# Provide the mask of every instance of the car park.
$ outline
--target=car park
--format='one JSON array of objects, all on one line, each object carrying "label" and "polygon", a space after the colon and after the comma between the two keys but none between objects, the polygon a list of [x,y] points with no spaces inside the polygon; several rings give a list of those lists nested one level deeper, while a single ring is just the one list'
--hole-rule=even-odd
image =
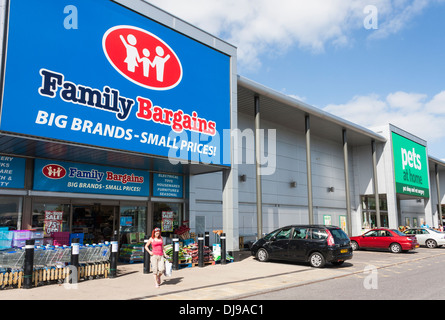
[{"label": "car park", "polygon": [[412,235],[407,235],[395,229],[381,228],[375,228],[359,236],[350,237],[351,243],[353,250],[364,249],[382,249],[386,250],[389,249],[393,253],[399,253],[405,251],[414,250],[419,247],[419,243],[417,241],[416,236]]},{"label": "car park", "polygon": [[436,248],[436,247],[445,245],[445,233],[433,229],[427,228],[412,228],[404,231],[405,234],[410,235],[415,235],[420,245],[423,245],[429,248]]},{"label": "car park", "polygon": [[328,262],[338,266],[344,263],[344,261],[352,258],[353,254],[349,238],[341,228],[335,226],[313,225],[290,225],[273,231],[262,238],[254,242],[251,247],[251,254],[256,257],[259,261],[264,262],[271,260],[281,260],[305,262],[309,262],[312,267],[321,268]]}]

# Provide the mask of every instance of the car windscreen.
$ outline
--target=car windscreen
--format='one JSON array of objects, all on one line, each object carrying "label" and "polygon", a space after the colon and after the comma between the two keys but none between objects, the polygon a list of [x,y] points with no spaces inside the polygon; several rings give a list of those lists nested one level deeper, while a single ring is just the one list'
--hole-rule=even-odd
[{"label": "car windscreen", "polygon": [[407,234],[403,233],[396,229],[391,229],[391,231],[400,236],[407,236]]},{"label": "car windscreen", "polygon": [[336,229],[329,229],[330,232],[334,238],[334,240],[337,244],[337,241],[344,240],[349,240],[348,236],[346,234],[343,230],[339,228],[334,228]]},{"label": "car windscreen", "polygon": [[426,230],[434,232],[436,233],[443,234],[443,232],[441,232],[441,231],[429,228],[429,229]]},{"label": "car windscreen", "polygon": [[271,232],[265,236],[264,237],[265,240],[269,240],[279,232],[283,229],[278,229],[276,230],[275,230]]}]

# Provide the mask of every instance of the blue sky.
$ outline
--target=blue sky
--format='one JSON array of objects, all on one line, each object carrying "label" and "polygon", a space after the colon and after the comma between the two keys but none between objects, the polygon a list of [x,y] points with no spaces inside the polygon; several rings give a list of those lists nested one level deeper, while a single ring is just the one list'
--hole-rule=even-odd
[{"label": "blue sky", "polygon": [[[149,2],[237,46],[238,50],[238,74],[358,124],[370,128],[383,125],[389,122],[428,141],[429,155],[445,160],[445,0],[311,0],[153,0]],[[365,28],[364,22],[372,23],[376,29]]]}]

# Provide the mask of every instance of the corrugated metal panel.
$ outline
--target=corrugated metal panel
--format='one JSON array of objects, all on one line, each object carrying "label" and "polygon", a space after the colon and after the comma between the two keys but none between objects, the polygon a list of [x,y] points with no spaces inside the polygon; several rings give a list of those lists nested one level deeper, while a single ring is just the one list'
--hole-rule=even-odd
[{"label": "corrugated metal panel", "polygon": [[347,129],[348,142],[350,146],[359,145],[367,145],[373,139],[379,142],[386,142],[384,137],[368,129],[330,114],[324,111],[297,100],[240,76],[238,78],[238,111],[253,116],[254,114],[254,95],[260,96],[260,105],[261,119],[271,121],[297,131],[305,131],[304,120],[306,115],[310,115],[310,119],[311,136],[316,136],[325,139],[338,141],[342,141],[342,130]]}]

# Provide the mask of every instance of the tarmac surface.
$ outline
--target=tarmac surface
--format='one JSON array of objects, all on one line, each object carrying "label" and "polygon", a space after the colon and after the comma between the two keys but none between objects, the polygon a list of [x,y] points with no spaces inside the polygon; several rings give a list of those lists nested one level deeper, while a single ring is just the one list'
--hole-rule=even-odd
[{"label": "tarmac surface", "polygon": [[[162,282],[160,287],[156,289],[152,273],[143,274],[143,263],[125,264],[118,263],[117,278],[102,278],[90,280],[82,280],[75,285],[59,284],[44,285],[27,289],[9,288],[0,291],[0,300],[227,300],[248,299],[254,295],[307,284],[364,272],[367,262],[360,259],[361,252],[355,252],[353,260],[349,260],[339,267],[335,267],[329,264],[320,269],[312,268],[306,263],[296,263],[276,262],[262,263],[258,261],[247,252],[240,252],[239,261],[228,263],[224,265],[218,264],[174,270],[171,277],[162,277]],[[374,262],[377,268],[384,268],[390,265],[408,263],[414,259],[424,259],[428,257],[420,252],[414,256],[401,254],[393,256],[392,260],[383,260],[379,263]],[[445,254],[443,251],[436,254]]]}]

